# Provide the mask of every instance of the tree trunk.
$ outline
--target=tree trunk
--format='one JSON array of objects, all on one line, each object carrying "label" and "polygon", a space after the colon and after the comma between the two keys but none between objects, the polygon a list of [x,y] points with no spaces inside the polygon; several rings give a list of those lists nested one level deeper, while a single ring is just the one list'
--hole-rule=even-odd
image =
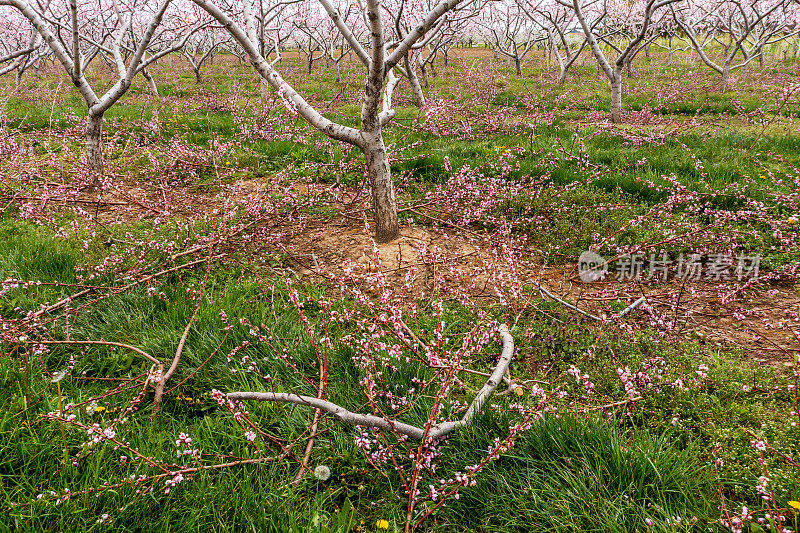
[{"label": "tree trunk", "polygon": [[611,114],[611,121],[616,124],[622,122],[621,111],[622,80],[621,76],[618,72],[611,83],[611,104],[610,108]]},{"label": "tree trunk", "polygon": [[425,105],[425,98],[418,78],[412,66],[412,61],[406,56],[404,60],[406,71],[408,75],[408,80],[412,90],[414,105],[421,110]]},{"label": "tree trunk", "polygon": [[341,80],[340,61],[340,60],[336,61],[335,62],[335,82],[340,84]]},{"label": "tree trunk", "polygon": [[727,90],[730,85],[730,67],[727,63],[723,67],[722,78],[722,82],[723,90]]},{"label": "tree trunk", "polygon": [[399,233],[398,215],[396,202],[391,175],[391,171],[387,153],[380,130],[375,134],[363,133],[365,144],[363,150],[365,157],[369,176],[372,194],[372,204],[376,223],[375,234],[377,243],[385,243],[396,239]]},{"label": "tree trunk", "polygon": [[102,141],[103,113],[96,114],[90,111],[87,117],[86,143],[87,163],[89,170],[93,173],[98,174],[102,174],[104,170],[104,159]]},{"label": "tree trunk", "polygon": [[151,92],[154,96],[158,97],[159,95],[158,89],[153,77],[146,69],[142,69],[142,74],[146,81]]},{"label": "tree trunk", "polygon": [[519,57],[514,57],[515,65],[515,69],[517,76],[521,76],[522,75],[521,68],[521,62]]},{"label": "tree trunk", "polygon": [[428,87],[429,83],[427,72],[427,67],[426,67],[424,62],[420,62],[419,64],[420,68],[420,72],[422,79],[422,86],[426,88]]},{"label": "tree trunk", "polygon": [[562,65],[560,65],[560,72],[557,83],[559,85],[564,85],[566,78],[567,72],[566,68]]},{"label": "tree trunk", "polygon": [[672,66],[674,59],[674,51],[672,45],[672,40],[673,38],[671,34],[670,34],[668,38],[668,49],[669,47],[668,55],[668,64]]},{"label": "tree trunk", "polygon": [[202,84],[203,82],[199,66],[195,68],[193,68],[194,74],[195,72],[196,82],[198,84]]}]

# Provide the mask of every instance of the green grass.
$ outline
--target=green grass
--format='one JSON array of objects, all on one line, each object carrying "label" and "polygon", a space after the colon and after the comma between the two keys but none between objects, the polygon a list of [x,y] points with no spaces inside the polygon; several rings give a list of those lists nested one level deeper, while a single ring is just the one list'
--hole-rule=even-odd
[{"label": "green grass", "polygon": [[[793,457],[800,455],[800,433],[784,423],[793,399],[786,393],[766,393],[785,380],[771,368],[751,366],[739,352],[694,338],[672,345],[646,329],[632,339],[615,331],[596,332],[592,325],[555,303],[534,299],[517,323],[518,355],[511,369],[521,379],[548,380],[575,364],[590,374],[603,398],[624,397],[616,368],[640,368],[653,357],[663,357],[670,379],[692,374],[700,363],[709,364],[709,383],[684,391],[666,385],[629,412],[621,408],[611,419],[578,416],[571,405],[536,422],[511,451],[479,472],[476,483],[425,524],[430,531],[704,531],[719,519],[717,483],[731,503],[759,506],[753,487],[760,472],[746,429],[759,433]],[[489,116],[503,113],[525,125],[492,129],[479,125],[466,134],[438,134],[418,127],[424,116],[408,105],[407,89],[400,87],[397,122],[386,129],[386,141],[395,156],[391,170],[408,184],[400,199],[412,200],[448,180],[445,156],[455,170],[465,164],[496,177],[497,147],[526,149],[505,180],[538,184],[502,206],[505,217],[537,220],[515,228],[538,251],[556,250],[554,263],[569,263],[592,242],[592,233],[618,234],[617,246],[649,242],[659,235],[656,227],[625,228],[631,219],[664,202],[669,174],[692,191],[719,193],[708,205],[731,212],[741,208],[741,199],[720,190],[734,183],[746,198],[769,203],[778,217],[791,215],[791,206],[776,201],[776,193],[790,192],[800,159],[800,136],[778,118],[765,132],[746,115],[775,99],[768,87],[750,83],[735,94],[717,92],[710,72],[701,87],[686,87],[678,101],[655,102],[647,76],[668,80],[675,74],[655,57],[641,61],[624,97],[626,111],[652,107],[657,116],[682,122],[698,115],[711,124],[666,137],[663,144],[632,145],[620,133],[578,123],[588,112],[607,109],[607,87],[592,64],[577,65],[566,85],[577,99],[559,99],[566,89],[552,85],[552,66],[536,61],[518,78],[503,66],[493,91],[462,85],[456,67],[432,78],[427,94]],[[137,495],[127,486],[75,497],[57,506],[35,498],[50,491],[86,491],[148,470],[120,460],[121,452],[106,445],[84,450],[85,433],[66,428],[67,447],[76,464],[64,461],[61,427],[43,416],[58,408],[59,392],[46,376],[77,358],[76,369],[61,382],[62,401],[76,402],[102,393],[108,386],[91,378],[129,378],[147,371],[149,363],[127,351],[105,347],[58,346],[27,363],[15,343],[0,344],[0,505],[0,531],[125,530],[160,531],[372,531],[380,518],[401,531],[406,503],[398,477],[388,466],[380,475],[353,442],[359,431],[326,418],[312,455],[312,465],[327,464],[334,475],[326,484],[307,476],[293,487],[298,458],[203,472],[165,495],[161,484],[151,493]],[[232,371],[224,356],[250,338],[241,317],[274,333],[303,370],[314,371],[315,354],[279,276],[270,270],[281,258],[251,257],[244,250],[231,252],[239,263],[213,267],[205,284],[202,267],[158,279],[153,297],[142,287],[101,301],[69,322],[70,336],[129,343],[167,361],[195,308],[186,288],[205,289],[174,383],[191,378],[166,398],[158,421],[149,420],[149,398],[121,432],[143,454],[174,463],[176,434],[187,431],[205,454],[254,458],[256,450],[245,442],[240,426],[209,397],[209,390],[267,390],[259,374],[271,374],[288,390],[313,390],[276,360],[274,350],[261,344],[242,349],[256,361],[257,372]],[[116,152],[108,159],[115,172],[146,182],[152,180],[144,150],[153,150],[157,159],[176,164],[144,127],[151,116],[170,117],[161,134],[201,150],[219,142],[237,142],[223,161],[199,160],[196,180],[186,171],[177,176],[194,193],[212,192],[219,183],[245,177],[265,179],[290,167],[296,176],[357,186],[364,181],[360,156],[291,121],[303,133],[287,140],[242,139],[231,110],[208,103],[229,97],[245,117],[258,102],[258,84],[247,65],[217,65],[204,74],[205,85],[162,64],[154,70],[162,97],[153,99],[140,81],[107,116],[106,133]],[[0,277],[73,284],[110,254],[104,241],[156,238],[183,240],[212,233],[223,222],[215,218],[189,226],[149,219],[95,229],[104,236],[83,250],[84,231],[57,238],[54,227],[69,228],[69,216],[54,220],[51,226],[34,226],[11,207],[0,219]],[[86,112],[82,101],[55,76],[25,77],[26,88],[4,102],[8,131],[39,140],[35,156],[43,162],[62,152],[67,165],[81,150],[77,134],[56,143],[45,136],[50,127],[68,133]],[[443,471],[454,472],[482,461],[490,444],[514,423],[507,396],[444,444]],[[349,64],[339,85],[326,65],[312,81],[300,81],[302,93],[323,106],[340,97],[326,114],[352,126],[357,122],[364,73]],[[353,395],[363,377],[341,340],[354,326],[332,325],[330,399],[358,410],[366,399]],[[266,429],[289,440],[303,434],[313,414],[310,410],[271,404],[248,404],[249,415]],[[74,288],[36,285],[0,294],[0,317],[7,321],[71,294]],[[443,318],[423,313],[410,325],[429,335],[442,319],[454,344],[478,318],[475,310],[448,301]],[[796,474],[786,462],[769,457],[780,503],[800,497]],[[104,412],[77,412],[83,422],[108,421],[130,398],[114,397],[103,402]],[[299,286],[310,320],[323,321],[312,299],[329,291],[324,285]],[[402,387],[431,372],[413,363],[400,366],[393,378]],[[423,396],[404,415],[404,421],[420,424],[433,403]],[[749,242],[754,249],[768,248],[773,229],[766,226]],[[764,264],[772,267],[797,259],[792,253],[768,255]],[[712,449],[719,443],[724,462],[718,477],[714,473]],[[47,325],[53,338],[66,337],[64,320]],[[303,65],[287,59],[285,66],[299,81]],[[145,264],[161,264],[166,254],[152,251]],[[224,310],[234,327],[226,333],[218,315]],[[627,132],[647,134],[649,126],[631,126]],[[464,378],[470,388],[480,387],[480,378]],[[326,218],[336,212],[319,208],[313,214]],[[699,170],[683,144],[704,163]],[[104,512],[112,515],[113,523],[97,523]],[[620,206],[614,211],[597,211],[604,204]],[[487,306],[490,315],[501,317],[502,310]],[[530,407],[537,401],[528,396],[519,401]],[[794,102],[781,113],[798,113]],[[136,148],[119,156],[127,142]],[[112,283],[102,275],[91,283]],[[262,442],[265,455],[277,452]],[[767,173],[785,181],[760,179]]]},{"label": "green grass", "polygon": [[[479,473],[478,482],[432,520],[429,529],[457,531],[631,531],[648,529],[643,520],[652,520],[653,530],[676,531],[670,517],[713,519],[715,499],[707,446],[723,438],[729,446],[726,489],[747,499],[749,484],[733,480],[755,479],[746,438],[736,427],[754,427],[775,417],[772,438],[791,443],[794,437],[779,430],[783,399],[777,397],[760,403],[741,393],[740,383],[767,384],[773,379],[765,368],[755,374],[720,355],[713,361],[689,347],[662,354],[673,366],[689,370],[700,361],[710,361],[714,386],[684,394],[666,389],[651,399],[639,414],[610,421],[550,416],[535,424],[508,454]],[[358,431],[330,422],[330,429],[317,442],[312,463],[330,465],[335,479],[327,484],[305,479],[297,488],[289,485],[297,466],[290,461],[202,473],[166,496],[159,491],[137,498],[128,487],[106,491],[101,497],[79,496],[57,506],[40,502],[13,508],[3,523],[17,531],[135,527],[144,531],[200,529],[290,531],[308,531],[327,522],[350,500],[360,521],[402,523],[404,501],[396,492],[397,479],[380,477],[351,444]],[[84,490],[143,471],[118,461],[120,453],[104,446],[92,451],[79,448],[86,436],[69,428],[66,439],[78,466],[64,464],[59,426],[41,417],[58,406],[57,389],[42,376],[40,363],[32,362],[29,383],[14,349],[6,347],[0,357],[0,385],[7,393],[0,400],[0,465],[2,502],[26,502],[47,491]],[[165,461],[174,461],[173,440],[178,432],[188,432],[204,453],[252,457],[255,451],[242,443],[241,430],[208,396],[210,388],[256,390],[262,386],[254,374],[231,372],[220,355],[165,401],[161,417],[154,424],[144,410],[127,424],[122,435],[143,453]],[[226,309],[234,324],[241,315],[284,338],[300,365],[312,365],[314,356],[302,333],[296,312],[281,291],[266,300],[258,283],[243,282],[239,271],[223,269],[213,275],[175,380],[188,375],[223,341],[217,313]],[[72,336],[128,342],[166,360],[172,354],[193,307],[183,287],[198,280],[189,272],[156,285],[170,303],[146,295],[141,289],[96,304],[91,315],[78,315],[71,325]],[[559,325],[531,314],[522,325],[548,334],[524,334],[534,342],[521,346],[514,373],[522,376],[531,360],[552,361],[562,368],[580,361],[590,341],[605,347],[585,370],[598,377],[598,390],[608,395],[621,388],[613,370],[619,363],[634,366],[653,353],[646,340],[633,346],[615,335],[599,340],[580,335],[581,324]],[[29,224],[6,220],[1,227],[6,248],[0,274],[72,283],[81,257],[72,246]],[[64,401],[75,402],[101,392],[105,386],[76,377],[128,377],[146,370],[146,361],[119,350],[55,347],[41,361],[52,371],[65,367],[71,354],[79,359],[75,371],[61,383]],[[487,446],[513,421],[510,414],[486,410],[469,429],[458,433],[445,447],[449,454],[443,466],[458,469],[480,461]],[[270,430],[290,438],[308,425],[310,411],[269,404],[248,406],[252,418]],[[359,378],[345,348],[334,351],[330,398],[356,410],[360,401],[350,395]],[[53,301],[60,293],[41,286],[13,304],[32,309],[37,301]],[[444,315],[454,334],[470,325],[470,317],[456,306]],[[106,413],[78,413],[84,422],[101,421],[123,405],[121,397],[102,403]],[[223,344],[222,354],[248,337],[245,331],[236,327]],[[543,302],[549,315],[567,319],[566,310]],[[259,361],[259,371],[280,374],[280,365]],[[683,420],[681,427],[665,429],[663,421],[676,414]],[[420,404],[406,419],[419,423],[426,406]],[[94,523],[106,511],[115,517],[111,527]],[[286,386],[303,388],[290,372],[283,375]],[[418,369],[395,376],[400,384],[419,374]],[[0,297],[4,314],[9,314],[12,303],[8,296]],[[259,359],[271,354],[258,346],[250,354]],[[433,327],[436,322],[420,316],[419,327]],[[788,498],[799,487],[786,485]]]},{"label": "green grass", "polygon": [[[576,418],[570,414],[559,418],[549,417],[536,423],[530,432],[511,452],[488,468],[482,478],[494,487],[473,487],[466,491],[458,502],[451,506],[456,520],[466,529],[479,516],[482,527],[492,531],[570,531],[581,532],[672,531],[688,529],[672,523],[672,517],[679,516],[687,523],[694,517],[702,520],[714,514],[712,503],[707,500],[710,482],[693,448],[678,449],[673,445],[669,434],[655,435],[640,431],[623,435],[604,420]],[[486,444],[486,439],[472,431],[469,436],[462,436],[464,449]]]}]

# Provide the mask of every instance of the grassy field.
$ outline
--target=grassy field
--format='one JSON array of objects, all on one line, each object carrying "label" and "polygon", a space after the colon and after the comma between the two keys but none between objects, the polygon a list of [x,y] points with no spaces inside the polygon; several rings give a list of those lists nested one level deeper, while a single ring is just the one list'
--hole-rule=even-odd
[{"label": "grassy field", "polygon": [[[355,444],[365,431],[323,416],[300,476],[314,410],[287,404],[246,402],[246,415],[233,415],[210,391],[284,391],[315,395],[322,351],[327,359],[327,398],[353,411],[371,412],[371,403],[411,424],[424,426],[436,402],[440,373],[405,345],[402,358],[387,359],[390,348],[375,349],[375,362],[361,364],[367,328],[398,308],[415,336],[444,353],[456,353],[478,323],[508,323],[518,348],[510,371],[524,393],[495,395],[471,424],[434,447],[436,470],[424,470],[413,522],[426,531],[723,531],[732,517],[744,515],[750,531],[797,529],[792,501],[800,500],[796,329],[800,312],[796,283],[800,166],[800,91],[783,91],[796,82],[800,63],[770,57],[724,92],[714,72],[685,58],[669,66],[664,53],[638,59],[623,92],[624,124],[608,123],[609,88],[588,55],[576,64],[563,88],[555,85],[557,67],[537,52],[519,77],[488,54],[460,51],[430,79],[425,110],[414,108],[407,85],[397,88],[397,117],[385,132],[399,194],[403,235],[423,248],[380,247],[381,265],[365,232],[369,214],[362,155],[313,131],[275,101],[262,101],[251,68],[221,54],[205,72],[202,86],[178,58],[163,61],[153,70],[160,96],[151,95],[142,80],[106,115],[107,184],[101,199],[79,191],[87,176],[81,161],[84,107],[68,82],[55,71],[0,81],[0,280],[0,391],[0,530],[19,531],[402,531],[408,519],[404,477],[414,459],[375,454],[377,444],[405,451],[394,435],[376,436],[369,451]],[[762,279],[756,283],[639,280],[582,285],[573,275],[577,256],[589,247],[607,257],[627,253],[760,254]],[[341,122],[356,124],[364,73],[347,63],[340,85],[324,63],[309,78],[297,57],[280,66],[302,94]],[[90,340],[130,345],[169,364],[180,344],[184,351],[155,420],[150,416],[152,394],[139,395],[151,363],[122,346],[47,343]],[[487,378],[467,372],[444,397],[442,416],[453,420]],[[591,314],[612,316],[643,295],[646,305],[613,322],[597,322],[543,295],[540,285]],[[472,465],[482,465],[445,507],[429,492]],[[463,365],[490,373],[501,345],[494,338]],[[535,415],[500,457],[484,463],[492,447],[531,413]],[[92,424],[117,432],[92,444]],[[363,391],[371,379],[384,391],[371,398]],[[312,473],[321,464],[331,471],[323,481]],[[187,478],[165,492],[178,470]],[[89,76],[102,81],[105,71],[96,65]],[[409,403],[394,407],[388,390]],[[77,293],[65,306],[45,308]]]}]

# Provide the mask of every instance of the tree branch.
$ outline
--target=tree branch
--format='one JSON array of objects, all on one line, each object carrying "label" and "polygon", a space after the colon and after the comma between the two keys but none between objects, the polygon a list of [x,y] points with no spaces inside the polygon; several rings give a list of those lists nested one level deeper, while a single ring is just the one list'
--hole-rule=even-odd
[{"label": "tree branch", "polygon": [[[313,397],[288,393],[260,392],[233,392],[226,396],[233,401],[248,400],[281,402],[307,406],[319,409],[332,415],[339,421],[356,426],[366,426],[398,433],[416,439],[422,439],[425,434],[424,429],[395,420],[368,414],[354,413],[332,402]],[[506,325],[500,325],[499,332],[503,345],[500,358],[488,380],[476,395],[463,417],[457,421],[449,421],[431,426],[427,434],[428,439],[435,440],[443,437],[461,427],[466,426],[479,411],[503,379],[513,357],[514,351],[514,340]]]}]

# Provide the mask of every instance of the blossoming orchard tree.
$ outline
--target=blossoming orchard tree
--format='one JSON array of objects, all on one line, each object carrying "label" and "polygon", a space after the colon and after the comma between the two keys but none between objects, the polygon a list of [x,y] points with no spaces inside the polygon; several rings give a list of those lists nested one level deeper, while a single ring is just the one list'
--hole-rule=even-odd
[{"label": "blossoming orchard tree", "polygon": [[[32,4],[22,0],[0,0],[0,5],[14,9],[32,25],[61,64],[87,105],[86,156],[87,166],[96,177],[104,171],[104,157],[102,145],[103,116],[130,88],[134,76],[158,59],[180,48],[194,30],[185,26],[177,14],[170,24],[160,25],[172,0],[133,0],[126,2],[122,0],[94,0],[80,3],[76,0],[71,0],[67,3]],[[104,54],[113,59],[116,70],[114,84],[101,95],[85,76],[86,68],[98,54]]]},{"label": "blossoming orchard tree", "polygon": [[657,29],[659,38],[652,42],[652,45],[666,51],[668,55],[668,64],[671,65],[675,62],[676,52],[687,52],[691,47],[684,35],[673,14],[662,11],[662,16]]},{"label": "blossoming orchard tree", "polygon": [[497,56],[502,56],[513,62],[517,76],[521,75],[521,64],[537,40],[539,29],[531,17],[527,16],[523,8],[515,2],[504,1],[489,3],[481,13],[480,22],[481,33],[485,41],[490,46]]},{"label": "blossoming orchard tree", "polygon": [[427,89],[429,81],[429,74],[435,77],[437,73],[435,65],[435,61],[440,55],[446,68],[449,63],[449,57],[450,51],[453,47],[458,45],[459,40],[468,32],[464,31],[478,12],[474,12],[466,17],[448,17],[448,22],[427,45],[424,52],[421,50],[416,55],[416,63],[421,76],[421,86]]},{"label": "blossoming orchard tree", "polygon": [[477,19],[483,4],[479,2],[470,2],[453,10],[446,15],[446,21],[434,35],[432,39],[428,40],[426,46],[416,54],[416,63],[421,75],[421,86],[427,88],[429,73],[433,76],[437,75],[435,64],[436,56],[442,56],[444,66],[448,67],[450,50],[467,36],[471,39],[477,33]]},{"label": "blossoming orchard tree", "polygon": [[[35,30],[28,20],[17,11],[9,8],[0,8],[0,75],[16,71],[18,82],[25,70],[47,55],[47,49],[43,44],[41,37]],[[46,10],[47,3],[41,5]]]},{"label": "blossoming orchard tree", "polygon": [[[686,4],[672,7],[675,20],[686,35],[701,61],[721,75],[723,87],[729,87],[732,72],[739,69],[745,69],[752,60],[763,57],[763,47],[781,41],[797,34],[799,30],[798,7],[800,3],[794,0],[688,0]],[[719,45],[723,51],[721,61],[714,61],[707,50],[710,45]]]},{"label": "blossoming orchard tree", "polygon": [[[453,8],[440,19],[433,31],[429,31],[423,40],[411,47],[411,51],[403,58],[403,66],[397,65],[394,70],[407,80],[411,89],[414,105],[420,108],[425,106],[426,102],[422,86],[427,86],[428,70],[435,73],[434,62],[438,51],[452,45],[455,37],[461,33],[470,22],[477,20],[482,7],[486,5],[486,0],[479,0],[464,3]],[[400,2],[406,4],[406,9],[395,9],[386,12],[392,15],[387,24],[394,28],[394,40],[403,41],[413,29],[422,24],[427,14],[433,10],[438,0],[418,0],[414,2]],[[400,77],[395,76],[393,70],[388,73],[386,92],[389,94],[400,81]],[[424,81],[420,82],[416,72],[418,68]],[[427,56],[423,58],[423,51],[427,48]]]},{"label": "blossoming orchard tree", "polygon": [[[201,84],[203,80],[201,71],[206,62],[212,62],[214,57],[218,52],[222,48],[229,44],[230,38],[229,34],[223,30],[218,25],[204,24],[202,29],[196,32],[189,37],[179,52],[186,59],[194,74],[197,83]],[[197,20],[202,18],[200,14],[196,14]],[[192,4],[194,11],[199,9]],[[201,13],[207,17],[205,12]]]},{"label": "blossoming orchard tree", "polygon": [[[588,1],[580,0],[558,0],[562,5],[571,6],[591,48],[592,52],[611,85],[611,119],[614,124],[622,121],[621,113],[623,69],[630,70],[630,65],[634,57],[651,41],[659,37],[655,31],[654,16],[661,8],[682,0],[634,0],[630,3],[624,2],[604,3],[600,5],[597,0]],[[613,48],[617,55],[613,63],[607,58],[601,47],[601,41]]]},{"label": "blossoming orchard tree", "polygon": [[[420,108],[425,107],[425,99],[419,79],[416,73],[416,68],[420,65],[421,47],[417,46],[403,58],[403,64],[402,68],[398,66],[397,69],[408,81],[412,91],[414,105]],[[426,12],[430,5],[426,6],[421,3],[409,3],[409,10],[396,10],[392,22],[395,32],[395,38],[402,39],[410,33],[411,29],[417,26],[424,17]],[[441,28],[443,24],[440,24],[439,31],[429,33],[432,36],[437,35],[441,35]],[[389,83],[396,83],[400,80],[395,81],[390,78]],[[430,43],[431,39],[426,39],[426,43]],[[444,23],[445,18],[441,19]]]},{"label": "blossoming orchard tree", "polygon": [[[299,5],[291,20],[297,37],[298,47],[307,55],[308,73],[312,72],[313,62],[318,59],[324,59],[334,65],[337,84],[341,81],[341,61],[352,52],[347,41],[337,29],[332,20],[322,8],[316,4],[303,3]],[[335,6],[346,25],[352,29],[358,41],[363,43],[366,33],[366,26],[355,19],[362,17],[357,6],[351,3],[339,2]],[[318,51],[318,57],[313,55]]]},{"label": "blossoming orchard tree", "polygon": [[[564,85],[568,71],[583,51],[587,42],[586,38],[582,36],[579,47],[570,36],[569,33],[577,23],[573,10],[555,0],[517,0],[517,3],[524,14],[540,27],[547,35],[547,39],[550,50],[556,57],[559,69],[558,85]],[[598,18],[591,26],[592,30],[602,20]]]},{"label": "blossoming orchard tree", "polygon": [[337,123],[325,117],[302,97],[282,76],[260,51],[256,34],[254,11],[250,0],[243,0],[241,13],[245,24],[244,30],[232,12],[212,0],[192,0],[204,9],[224,27],[247,53],[256,72],[274,88],[292,113],[296,113],[318,130],[333,139],[358,147],[364,154],[370,182],[375,222],[375,237],[378,242],[387,242],[396,238],[399,233],[397,205],[386,147],[383,140],[382,129],[394,116],[390,86],[387,82],[393,71],[410,53],[424,46],[429,36],[440,28],[444,15],[466,0],[442,0],[435,4],[409,33],[400,39],[391,39],[392,29],[385,18],[394,19],[410,6],[403,0],[396,2],[386,2],[379,0],[366,0],[359,10],[369,30],[369,43],[363,45],[331,0],[318,0],[326,13],[367,70],[367,74],[359,127],[352,127]]}]

